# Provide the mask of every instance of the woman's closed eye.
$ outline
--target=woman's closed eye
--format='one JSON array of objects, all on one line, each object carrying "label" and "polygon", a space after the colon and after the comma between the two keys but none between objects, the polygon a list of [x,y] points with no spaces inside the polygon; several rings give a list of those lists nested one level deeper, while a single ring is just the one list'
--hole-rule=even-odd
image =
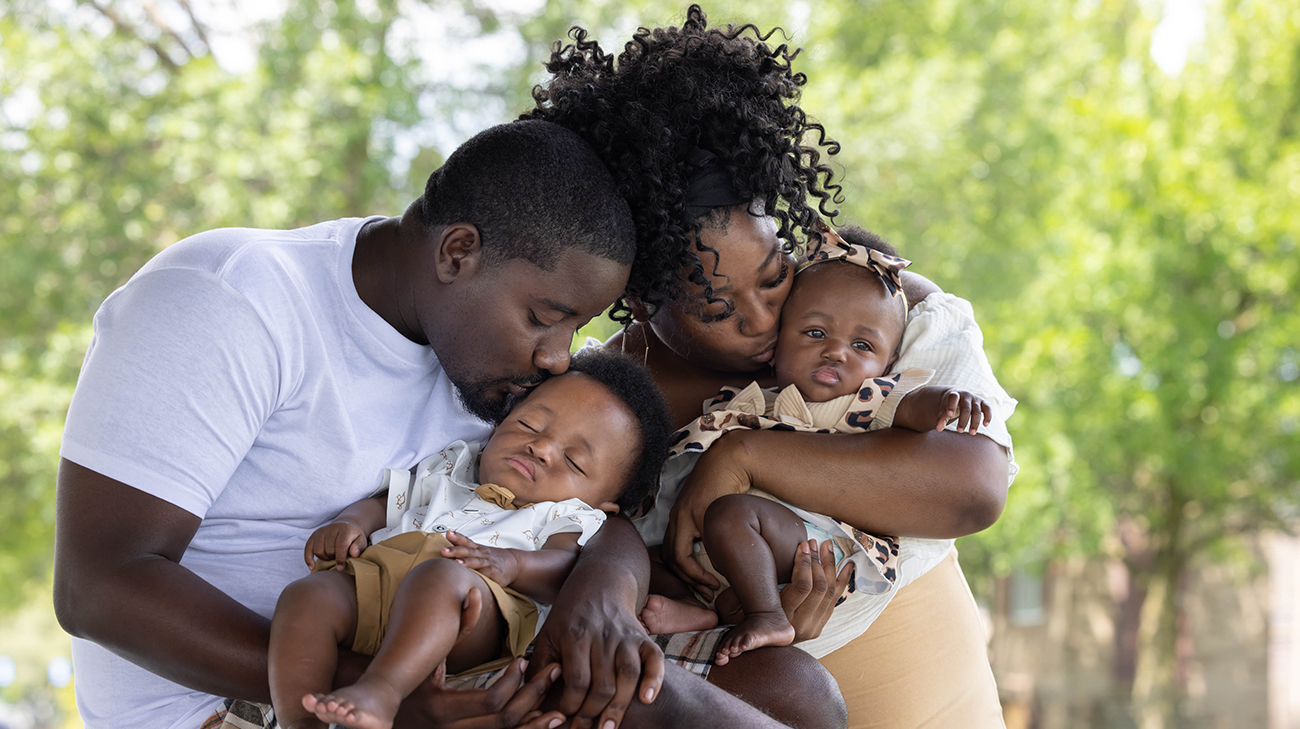
[{"label": "woman's closed eye", "polygon": [[535,427],[522,419],[519,419],[517,422],[524,428],[530,431],[535,433],[539,432],[536,427]]},{"label": "woman's closed eye", "polygon": [[780,287],[785,281],[788,276],[790,267],[788,264],[783,264],[777,277],[773,280],[762,284],[761,287],[765,289],[774,289]]}]

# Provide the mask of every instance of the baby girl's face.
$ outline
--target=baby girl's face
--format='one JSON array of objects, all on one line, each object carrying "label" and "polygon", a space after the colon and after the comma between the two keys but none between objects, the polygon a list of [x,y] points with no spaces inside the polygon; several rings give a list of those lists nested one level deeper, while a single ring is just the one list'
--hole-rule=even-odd
[{"label": "baby girl's face", "polygon": [[906,322],[902,296],[890,296],[876,274],[860,266],[845,262],[828,262],[813,266],[799,274],[783,309],[774,363],[778,383],[783,387],[794,383],[808,401],[824,402],[856,391],[865,379],[885,374],[893,362]]},{"label": "baby girl's face", "polygon": [[479,482],[500,485],[515,494],[516,505],[576,498],[593,507],[614,513],[619,509],[614,503],[631,471],[640,436],[637,423],[629,408],[605,387],[585,374],[573,372],[546,380],[515,406],[493,433],[480,456]]}]

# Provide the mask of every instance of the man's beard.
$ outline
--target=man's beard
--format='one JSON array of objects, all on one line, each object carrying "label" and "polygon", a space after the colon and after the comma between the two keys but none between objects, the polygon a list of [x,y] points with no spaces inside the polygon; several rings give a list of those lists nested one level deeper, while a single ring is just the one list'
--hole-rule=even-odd
[{"label": "man's beard", "polygon": [[467,411],[473,415],[494,425],[501,423],[520,398],[508,392],[498,399],[493,399],[488,393],[492,390],[509,383],[529,389],[547,379],[548,375],[536,375],[530,376],[518,375],[487,381],[470,382],[463,385],[453,382],[458,398]]}]

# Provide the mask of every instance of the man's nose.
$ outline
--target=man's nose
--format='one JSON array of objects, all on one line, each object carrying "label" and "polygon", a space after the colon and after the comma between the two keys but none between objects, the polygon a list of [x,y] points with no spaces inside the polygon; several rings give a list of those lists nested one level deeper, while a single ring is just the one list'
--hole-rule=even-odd
[{"label": "man's nose", "polygon": [[534,366],[555,376],[563,374],[568,370],[570,361],[570,352],[569,348],[572,338],[563,342],[561,337],[555,337],[542,342],[535,350],[533,361]]}]

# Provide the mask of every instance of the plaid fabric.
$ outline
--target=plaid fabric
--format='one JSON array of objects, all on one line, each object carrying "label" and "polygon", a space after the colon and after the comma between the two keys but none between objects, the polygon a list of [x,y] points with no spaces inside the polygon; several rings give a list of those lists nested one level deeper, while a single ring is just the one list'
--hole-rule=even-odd
[{"label": "plaid fabric", "polygon": [[221,706],[200,725],[200,729],[270,729],[276,726],[273,709],[269,705],[233,699],[226,699]]},{"label": "plaid fabric", "polygon": [[[731,626],[727,626],[699,632],[657,635],[652,637],[663,652],[666,660],[702,677],[706,678],[713,665],[713,657],[716,653],[718,643]],[[200,729],[278,729],[271,706],[242,700],[226,699],[221,706],[200,725]],[[450,687],[463,689],[486,688],[505,672],[503,668],[496,671],[457,679],[451,679],[446,683]]]},{"label": "plaid fabric", "polygon": [[722,637],[730,630],[731,626],[724,626],[705,631],[658,635],[652,637],[662,650],[666,660],[706,679],[713,665],[713,660]]}]

